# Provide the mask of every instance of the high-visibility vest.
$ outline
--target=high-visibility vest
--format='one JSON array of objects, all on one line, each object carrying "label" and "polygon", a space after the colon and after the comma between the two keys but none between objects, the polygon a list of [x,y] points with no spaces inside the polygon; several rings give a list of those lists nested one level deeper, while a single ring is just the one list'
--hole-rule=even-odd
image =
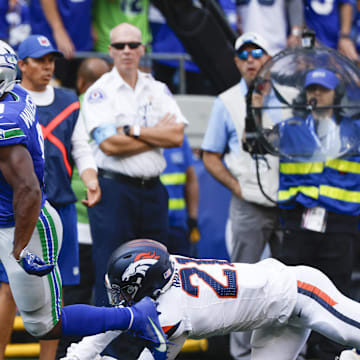
[{"label": "high-visibility vest", "polygon": [[191,149],[185,136],[182,147],[164,149],[164,156],[167,162],[167,165],[164,171],[160,177],[161,182],[166,186],[169,196],[169,201],[168,205],[169,209],[169,222],[171,226],[178,226],[185,227],[187,222],[187,212],[185,196],[186,172],[188,167],[193,165]]},{"label": "high-visibility vest", "polygon": [[308,208],[316,206],[321,206],[331,211],[349,215],[356,215],[360,214],[360,156],[355,156],[344,159],[333,159],[325,162],[301,163],[281,161],[280,166],[280,183],[278,197],[280,204],[284,207],[295,201]]}]

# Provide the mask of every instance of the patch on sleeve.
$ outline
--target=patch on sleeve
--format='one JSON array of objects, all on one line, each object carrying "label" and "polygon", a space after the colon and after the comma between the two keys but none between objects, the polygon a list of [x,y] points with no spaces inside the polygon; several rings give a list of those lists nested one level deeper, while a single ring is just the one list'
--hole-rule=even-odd
[{"label": "patch on sleeve", "polygon": [[24,133],[20,127],[15,123],[3,123],[1,124],[0,125],[0,140],[1,146],[4,146],[17,144],[23,142],[26,137]]},{"label": "patch on sleeve", "polygon": [[91,103],[99,102],[103,101],[106,97],[103,91],[99,89],[93,89],[88,96],[88,101]]}]

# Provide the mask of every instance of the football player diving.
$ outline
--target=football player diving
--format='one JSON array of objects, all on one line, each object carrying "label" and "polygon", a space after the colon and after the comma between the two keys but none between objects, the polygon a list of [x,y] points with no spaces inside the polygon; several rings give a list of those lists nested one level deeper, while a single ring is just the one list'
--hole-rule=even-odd
[{"label": "football player diving", "polygon": [[[282,360],[296,359],[312,330],[342,344],[360,348],[360,304],[342,295],[327,276],[315,268],[304,266],[287,266],[272,258],[253,264],[230,263],[226,260],[204,259],[197,259],[169,254],[165,246],[155,241],[146,239],[139,239],[125,243],[114,252],[109,261],[105,282],[111,304],[115,306],[137,304],[145,295],[157,300],[160,323],[167,335],[168,348],[167,359],[175,359],[181,348],[187,338],[197,339],[226,334],[235,331],[253,330],[251,360],[268,360],[271,353],[271,358]],[[106,345],[119,335],[121,331],[108,331],[108,332],[85,338],[79,344],[72,344],[67,353],[66,360],[110,359],[99,355]],[[145,349],[138,359],[152,359],[151,353]]]}]

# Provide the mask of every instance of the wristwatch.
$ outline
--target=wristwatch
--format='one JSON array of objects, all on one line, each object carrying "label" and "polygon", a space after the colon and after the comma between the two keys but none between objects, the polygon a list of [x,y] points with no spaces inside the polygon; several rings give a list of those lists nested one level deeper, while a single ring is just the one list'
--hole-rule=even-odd
[{"label": "wristwatch", "polygon": [[134,125],[133,128],[133,136],[134,138],[138,138],[140,135],[140,126],[138,125]]},{"label": "wristwatch", "polygon": [[130,136],[130,125],[126,125],[123,127],[123,131],[126,136]]}]

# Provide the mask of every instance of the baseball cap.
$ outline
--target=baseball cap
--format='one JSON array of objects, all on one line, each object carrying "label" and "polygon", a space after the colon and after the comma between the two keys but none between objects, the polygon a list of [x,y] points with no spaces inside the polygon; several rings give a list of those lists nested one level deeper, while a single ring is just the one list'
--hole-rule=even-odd
[{"label": "baseball cap", "polygon": [[21,60],[25,59],[26,57],[39,58],[50,53],[58,56],[63,57],[62,53],[53,47],[48,38],[42,35],[31,35],[24,40],[18,47],[18,55]]},{"label": "baseball cap", "polygon": [[313,84],[316,84],[324,86],[324,87],[332,90],[336,88],[339,83],[339,78],[331,71],[327,69],[319,68],[318,68],[307,73],[305,80],[305,88]]},{"label": "baseball cap", "polygon": [[261,48],[268,54],[270,54],[270,49],[268,44],[266,40],[261,36],[260,35],[253,32],[247,32],[245,33],[239,37],[237,39],[235,43],[235,50],[238,51],[244,46],[248,44],[253,44]]}]

